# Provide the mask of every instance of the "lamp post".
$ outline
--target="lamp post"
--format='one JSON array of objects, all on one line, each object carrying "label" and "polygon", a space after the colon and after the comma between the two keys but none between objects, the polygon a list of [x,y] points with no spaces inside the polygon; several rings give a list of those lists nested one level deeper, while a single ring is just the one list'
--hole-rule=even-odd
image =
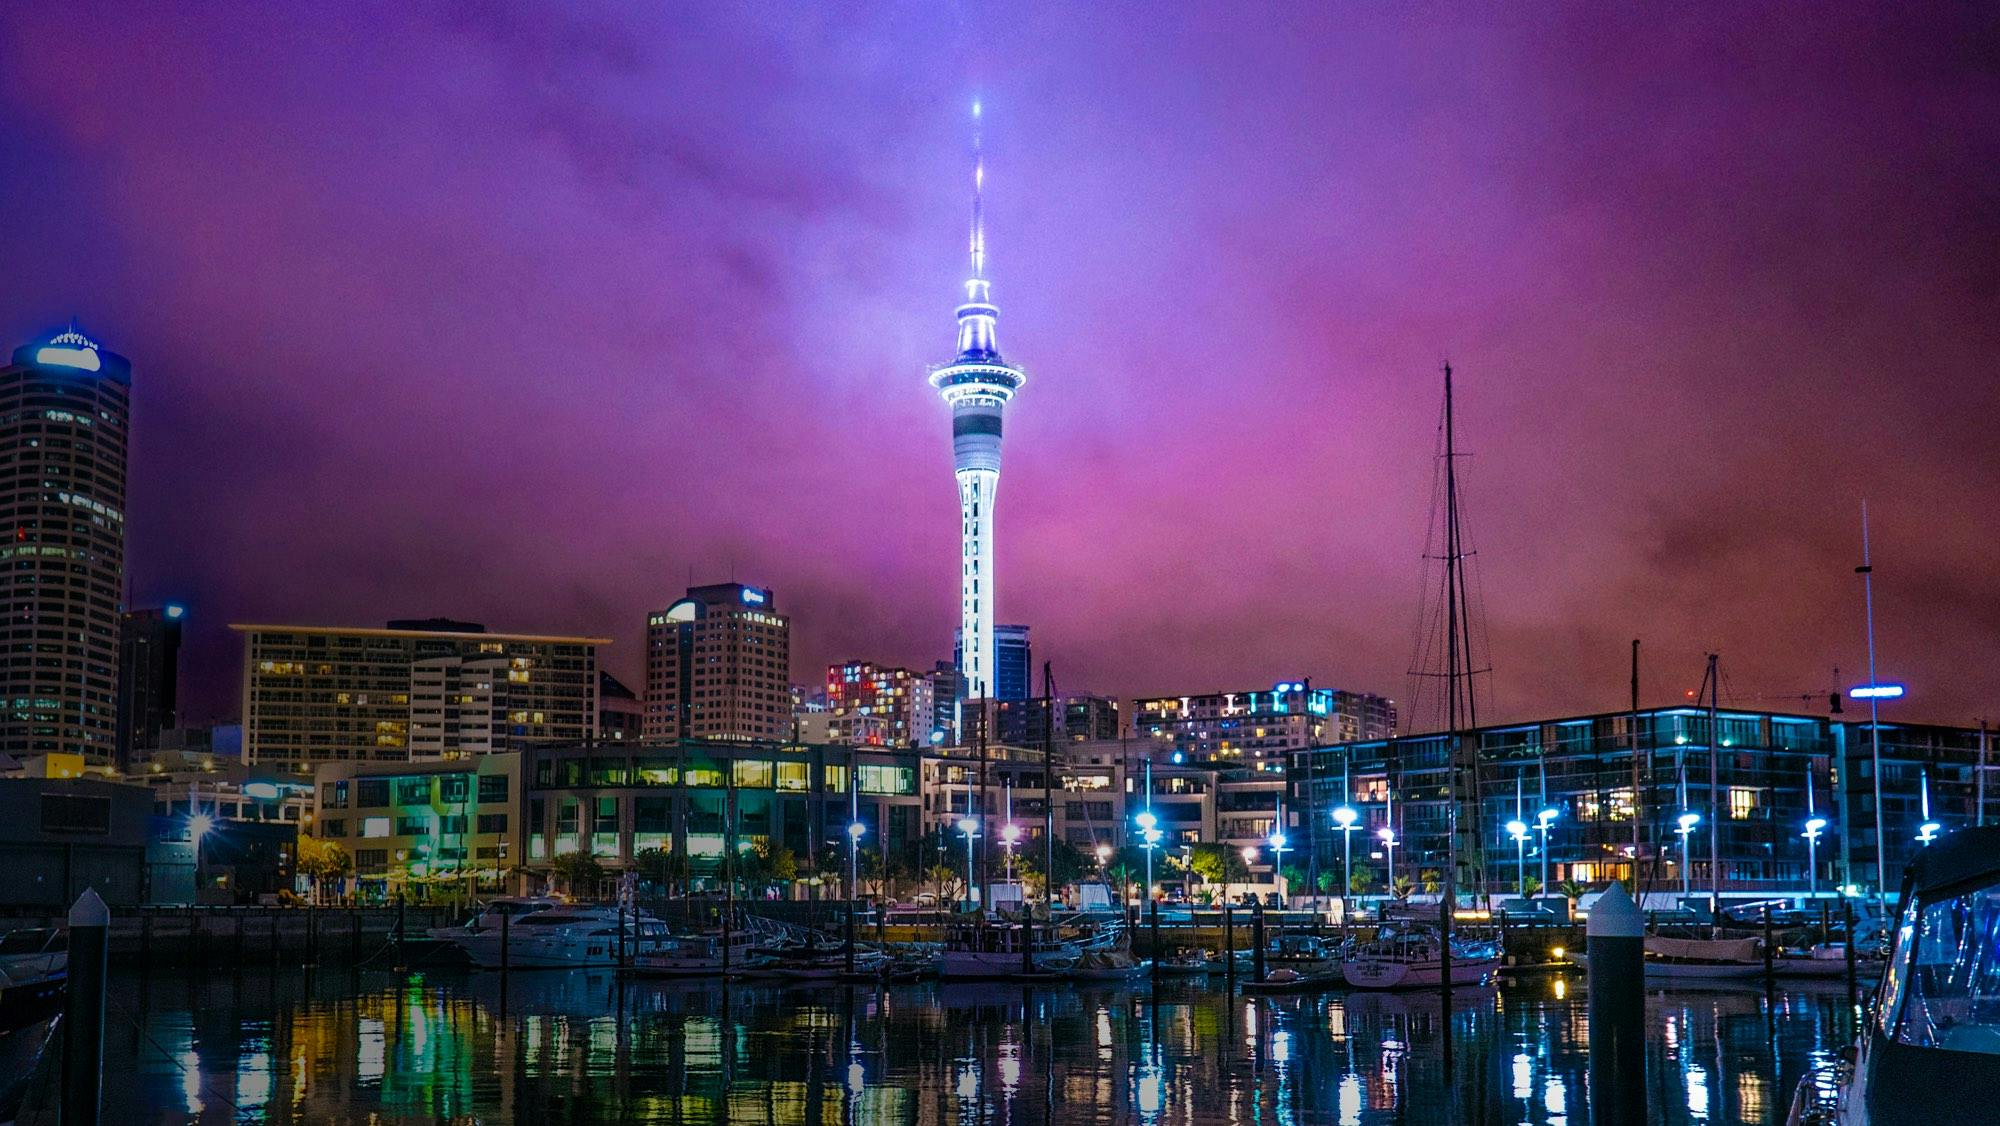
[{"label": "lamp post", "polygon": [[1256,863],[1258,856],[1258,849],[1253,845],[1246,845],[1241,848],[1241,856],[1244,862],[1246,871],[1246,884],[1252,882],[1252,874],[1249,869]]},{"label": "lamp post", "polygon": [[[1274,830],[1267,839],[1267,843],[1274,855],[1274,883],[1283,886],[1282,853],[1288,849],[1288,838],[1281,828]],[[1285,887],[1285,894],[1281,895],[1281,899],[1288,899],[1288,887]]]},{"label": "lamp post", "polygon": [[1344,803],[1333,811],[1333,821],[1342,833],[1343,849],[1342,884],[1340,896],[1343,927],[1349,922],[1348,898],[1351,887],[1351,834],[1357,827],[1358,811]]},{"label": "lamp post", "polygon": [[1827,818],[1815,815],[1808,818],[1801,836],[1807,841],[1809,857],[1809,889],[1811,898],[1817,899],[1817,874],[1816,851],[1817,842],[1828,824]]},{"label": "lamp post", "polygon": [[1164,834],[1157,828],[1157,818],[1148,807],[1135,816],[1135,822],[1140,830],[1141,846],[1145,853],[1146,863],[1144,894],[1150,902],[1152,895],[1153,871],[1153,852]]},{"label": "lamp post", "polygon": [[1690,839],[1692,833],[1701,820],[1701,814],[1690,810],[1679,815],[1677,833],[1681,836],[1682,852],[1682,866],[1681,879],[1683,900],[1690,894],[1690,876],[1691,872],[1690,849]]},{"label": "lamp post", "polygon": [[978,821],[968,816],[957,821],[957,828],[965,836],[966,850],[966,898],[969,903],[973,895],[973,850],[974,840],[978,833]]},{"label": "lamp post", "polygon": [[1007,880],[1011,883],[1014,878],[1014,850],[1020,839],[1021,831],[1019,826],[1010,822],[1002,827],[1001,834],[1006,855],[1006,866]]},{"label": "lamp post", "polygon": [[1525,883],[1525,844],[1528,838],[1528,825],[1517,817],[1506,822],[1504,828],[1517,846],[1517,897],[1526,898]]},{"label": "lamp post", "polygon": [[1943,827],[1940,822],[1933,819],[1930,812],[1929,801],[1928,770],[1922,775],[1920,795],[1922,818],[1916,838],[1919,843],[1927,845],[1937,838]]},{"label": "lamp post", "polygon": [[860,841],[867,829],[861,821],[855,819],[847,827],[848,841],[847,901],[845,913],[844,956],[845,972],[851,975],[854,971],[855,945],[855,911],[858,894],[858,850]]},{"label": "lamp post", "polygon": [[1549,884],[1549,836],[1552,824],[1559,816],[1559,811],[1552,807],[1546,807],[1538,812],[1536,828],[1540,834],[1541,864],[1541,872],[1540,877],[1542,894],[1547,895]]}]

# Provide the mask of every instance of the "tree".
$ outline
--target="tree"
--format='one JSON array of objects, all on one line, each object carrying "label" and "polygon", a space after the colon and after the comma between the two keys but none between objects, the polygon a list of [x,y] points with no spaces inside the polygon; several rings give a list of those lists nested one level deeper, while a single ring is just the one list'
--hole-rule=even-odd
[{"label": "tree", "polygon": [[928,869],[926,875],[935,888],[939,906],[960,899],[959,889],[962,882],[959,870],[949,864],[937,864]]},{"label": "tree", "polygon": [[655,848],[639,850],[634,858],[635,866],[641,878],[650,881],[664,891],[679,887],[684,894],[691,867],[686,854]]},{"label": "tree", "polygon": [[[1089,863],[1078,849],[1062,840],[1055,840],[1048,852],[1053,856],[1055,877],[1054,886],[1059,890],[1077,882],[1089,867]],[[1048,897],[1048,882],[1042,869],[1046,859],[1042,848],[1026,848],[1017,868],[1023,879],[1038,895]]]},{"label": "tree", "polygon": [[316,899],[320,895],[323,884],[335,882],[353,873],[354,868],[353,857],[337,842],[302,834],[298,837],[296,856],[296,870],[313,881]]},{"label": "tree", "polygon": [[1573,880],[1565,880],[1556,884],[1554,891],[1575,903],[1586,891],[1585,886]]},{"label": "tree", "polygon": [[1442,882],[1440,872],[1434,869],[1424,869],[1419,873],[1419,878],[1423,891],[1427,894],[1439,894],[1442,888]]},{"label": "tree", "polygon": [[1116,850],[1104,866],[1106,877],[1119,888],[1121,901],[1124,896],[1124,889],[1129,885],[1142,882],[1146,878],[1147,864],[1145,851],[1134,846],[1125,846]]},{"label": "tree", "polygon": [[1525,894],[1527,898],[1537,897],[1543,889],[1542,883],[1538,877],[1530,875],[1523,882]]},{"label": "tree", "polygon": [[1309,875],[1304,867],[1295,863],[1287,863],[1282,866],[1280,874],[1285,884],[1287,895],[1296,894],[1294,889],[1303,886],[1309,888]]},{"label": "tree", "polygon": [[1356,864],[1353,869],[1349,881],[1349,890],[1351,894],[1364,894],[1374,882],[1375,874],[1371,867],[1365,864]]},{"label": "tree", "polygon": [[1399,900],[1407,900],[1414,891],[1415,883],[1409,875],[1405,874],[1396,877],[1390,889],[1392,895]]},{"label": "tree", "polygon": [[1189,858],[1189,867],[1205,881],[1210,883],[1229,884],[1248,881],[1249,871],[1238,850],[1216,842],[1193,845]]},{"label": "tree", "polygon": [[587,849],[560,854],[551,863],[551,872],[561,883],[565,891],[571,895],[594,894],[604,875],[603,867],[596,856]]}]

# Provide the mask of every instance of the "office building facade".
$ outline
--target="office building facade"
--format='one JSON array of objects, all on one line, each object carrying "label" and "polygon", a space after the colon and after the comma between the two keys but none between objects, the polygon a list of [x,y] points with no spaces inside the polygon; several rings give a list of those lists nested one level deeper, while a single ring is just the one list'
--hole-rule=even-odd
[{"label": "office building facade", "polygon": [[330,762],[317,768],[314,778],[314,826],[317,835],[338,844],[353,856],[355,877],[367,898],[386,898],[398,892],[444,884],[457,891],[520,891],[513,877],[522,851],[523,830],[519,818],[522,761],[520,752],[501,752],[477,757],[425,763]]},{"label": "office building facade", "polygon": [[659,741],[690,739],[742,741],[782,741],[788,737],[794,721],[789,674],[789,619],[777,611],[771,590],[733,583],[690,588],[682,599],[648,617],[644,739]]},{"label": "office building facade", "polygon": [[17,348],[0,374],[0,751],[16,756],[73,752],[103,763],[114,755],[117,739],[117,684],[124,571],[125,504],[131,368],[126,360],[72,329]]},{"label": "office building facade", "polygon": [[1052,721],[1047,699],[1034,697],[992,702],[994,738],[1003,743],[1016,746],[1040,746],[1046,733],[1058,744],[1116,740],[1122,732],[1121,709],[1117,700],[1095,695],[1079,694],[1058,697]]},{"label": "office building facade", "polygon": [[405,762],[469,757],[510,751],[541,742],[571,742],[595,737],[598,714],[597,648],[609,639],[490,633],[472,623],[391,623],[425,627],[368,629],[259,625],[232,625],[246,639],[243,684],[244,750],[247,761],[303,773],[324,762]]},{"label": "office building facade", "polygon": [[158,747],[162,732],[177,726],[179,656],[184,608],[176,603],[162,607],[131,610],[121,615],[117,691],[117,725],[115,761],[121,770],[130,770],[136,754]]},{"label": "office building facade", "polygon": [[639,696],[614,676],[600,669],[599,674],[598,738],[607,741],[638,741],[643,735],[644,708]]}]

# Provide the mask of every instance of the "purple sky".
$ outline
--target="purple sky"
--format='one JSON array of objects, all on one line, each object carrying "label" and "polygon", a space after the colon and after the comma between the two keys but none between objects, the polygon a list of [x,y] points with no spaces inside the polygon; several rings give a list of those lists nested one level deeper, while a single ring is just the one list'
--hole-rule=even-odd
[{"label": "purple sky", "polygon": [[1407,697],[1443,358],[1455,363],[1498,717],[1622,707],[1629,638],[1646,639],[1648,701],[1667,702],[1698,682],[1704,649],[1722,651],[1725,703],[1786,708],[1863,668],[1858,504],[1872,501],[1882,673],[1912,682],[1908,716],[1966,722],[2000,697],[2000,437],[2000,23],[1975,5],[1730,7],[1665,15],[1584,5],[1255,17],[1239,5],[639,5],[21,5],[0,6],[1,331],[17,341],[76,317],[136,368],[130,559],[136,601],[188,600],[195,717],[234,712],[238,653],[228,620],[362,624],[442,613],[509,629],[610,634],[609,667],[636,682],[644,617],[695,579],[765,583],[794,617],[795,680],[851,655],[919,665],[949,654],[957,592],[947,412],[923,376],[948,355],[964,236],[968,101],[988,105],[990,251],[1004,349],[1031,374],[1010,415],[999,513],[1002,620],[1030,622],[1063,687],[1125,694],[1247,688],[1295,677]]}]

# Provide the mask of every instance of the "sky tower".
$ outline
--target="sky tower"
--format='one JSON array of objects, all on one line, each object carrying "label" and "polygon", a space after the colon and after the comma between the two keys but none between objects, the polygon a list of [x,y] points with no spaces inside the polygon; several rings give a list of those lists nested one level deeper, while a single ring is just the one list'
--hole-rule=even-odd
[{"label": "sky tower", "polygon": [[965,301],[955,309],[958,324],[956,359],[932,370],[929,380],[952,408],[953,455],[961,507],[961,627],[965,697],[990,698],[995,667],[995,558],[994,501],[1000,474],[1003,407],[1026,380],[1024,371],[1002,360],[996,337],[997,308],[992,304],[986,270],[982,199],[984,158],[980,148],[981,105],[975,101],[972,108],[974,129],[974,166],[969,248],[971,273],[965,284]]}]

